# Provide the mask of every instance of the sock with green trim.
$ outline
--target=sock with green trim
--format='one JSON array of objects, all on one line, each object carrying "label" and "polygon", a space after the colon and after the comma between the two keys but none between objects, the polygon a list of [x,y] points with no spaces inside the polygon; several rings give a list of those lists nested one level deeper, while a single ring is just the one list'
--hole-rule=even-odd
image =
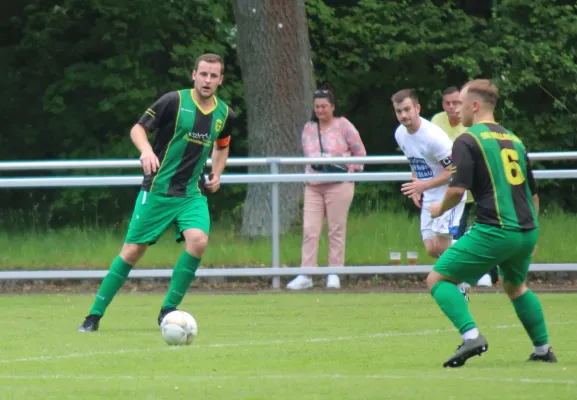
[{"label": "sock with green trim", "polygon": [[435,284],[430,292],[441,309],[459,331],[460,335],[477,327],[469,311],[467,302],[463,295],[458,288],[456,284],[445,281],[440,281]]},{"label": "sock with green trim", "polygon": [[124,261],[120,256],[117,256],[112,263],[108,273],[103,280],[97,294],[92,307],[89,313],[92,315],[97,315],[102,317],[104,313],[116,294],[124,284],[132,268],[132,266]]},{"label": "sock with green trim", "polygon": [[195,278],[195,273],[199,266],[201,260],[191,255],[185,251],[182,254],[175,265],[172,276],[168,292],[163,303],[162,309],[175,308],[181,303],[184,296],[188,290],[192,282]]}]

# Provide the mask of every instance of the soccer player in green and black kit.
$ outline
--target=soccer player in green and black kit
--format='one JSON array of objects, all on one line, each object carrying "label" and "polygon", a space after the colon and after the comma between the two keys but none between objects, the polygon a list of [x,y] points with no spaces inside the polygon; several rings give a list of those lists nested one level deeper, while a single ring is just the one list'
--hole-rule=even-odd
[{"label": "soccer player in green and black kit", "polygon": [[460,117],[464,125],[469,127],[454,143],[452,154],[453,166],[451,180],[442,202],[431,205],[430,211],[432,218],[438,216],[457,205],[467,189],[471,190],[477,205],[477,216],[473,227],[441,256],[426,279],[432,295],[441,309],[460,332],[463,342],[455,354],[444,363],[444,367],[460,367],[471,357],[481,354],[489,349],[487,342],[478,329],[469,311],[468,305],[456,285],[461,282],[474,283],[495,265],[499,265],[504,288],[509,297],[520,320],[534,345],[529,361],[557,362],[556,358],[550,346],[547,329],[541,303],[533,292],[527,288],[526,281],[530,263],[537,243],[539,203],[531,168],[525,147],[517,136],[495,122],[493,111],[498,99],[498,89],[488,80],[475,80],[465,84],[460,93]]},{"label": "soccer player in green and black kit", "polygon": [[[113,262],[99,289],[89,314],[77,331],[92,332],[98,330],[100,321],[110,303],[127,278],[132,268],[143,255],[149,245],[154,244],[168,227],[174,226],[177,241],[185,241],[185,249],[174,267],[171,283],[158,317],[159,325],[164,316],[179,305],[193,280],[208,241],[210,219],[205,191],[216,192],[220,186],[220,176],[224,169],[228,157],[231,128],[235,115],[232,109],[215,95],[223,80],[224,65],[220,56],[212,54],[204,54],[197,59],[192,74],[195,88],[170,92],[164,95],[145,112],[131,131],[131,139],[141,153],[140,159],[144,172],[142,187],[136,202],[123,247]],[[206,183],[203,178],[202,171],[212,148],[212,170]],[[146,134],[151,131],[156,131],[154,145],[150,145]]]}]

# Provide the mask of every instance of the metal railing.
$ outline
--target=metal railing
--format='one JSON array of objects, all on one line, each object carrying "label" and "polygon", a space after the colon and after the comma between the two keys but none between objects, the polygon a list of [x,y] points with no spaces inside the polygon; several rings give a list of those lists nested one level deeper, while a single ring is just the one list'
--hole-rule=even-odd
[{"label": "metal railing", "polygon": [[[361,172],[352,174],[342,173],[320,174],[288,173],[280,173],[280,165],[293,165],[343,163],[350,164],[409,164],[405,156],[392,156],[342,157],[273,157],[251,158],[228,158],[227,167],[267,166],[270,173],[222,174],[221,184],[271,183],[271,222],[272,244],[272,269],[279,269],[280,263],[279,194],[278,189],[280,183],[321,181],[326,182],[337,181],[376,182],[408,181],[411,176],[410,172]],[[48,177],[16,177],[0,178],[0,188],[84,187],[107,186],[128,186],[139,185],[142,181],[142,175],[117,175],[113,176],[70,176]],[[69,170],[110,169],[130,169],[140,168],[139,160],[117,159],[119,160],[62,160],[40,161],[16,161],[0,162],[0,171]],[[529,153],[529,158],[533,161],[577,160],[577,150],[568,152],[555,152]],[[559,169],[555,170],[534,170],[535,179],[577,179],[577,170],[569,169]],[[403,272],[418,272],[419,268],[404,268]],[[273,287],[278,287],[279,274],[273,280]],[[299,274],[298,267],[285,274]],[[267,274],[266,269],[258,268],[262,276]],[[323,267],[321,274],[328,274],[328,269]],[[206,163],[210,166],[210,160]]]}]

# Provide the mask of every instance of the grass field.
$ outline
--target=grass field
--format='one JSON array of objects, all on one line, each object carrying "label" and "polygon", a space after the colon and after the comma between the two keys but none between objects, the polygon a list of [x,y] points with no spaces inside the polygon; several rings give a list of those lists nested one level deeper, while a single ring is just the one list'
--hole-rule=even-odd
[{"label": "grass field", "polygon": [[505,296],[493,294],[473,294],[470,306],[489,344],[489,353],[472,359],[461,369],[443,369],[441,365],[455,350],[461,339],[427,294],[294,293],[250,295],[203,295],[190,293],[182,306],[197,318],[200,333],[192,346],[171,348],[163,343],[155,320],[162,297],[158,295],[122,295],[116,298],[97,333],[83,334],[75,332],[92,301],[92,296],[41,295],[36,296],[0,297],[3,312],[0,347],[0,398],[9,399],[293,399],[577,399],[577,343],[573,338],[577,321],[577,296],[568,294],[544,294],[540,296],[550,325],[550,337],[560,362],[556,364],[523,362],[533,349]]},{"label": "grass field", "polygon": [[[0,269],[107,268],[119,250],[125,234],[124,230],[79,228],[50,231],[0,231]],[[418,218],[401,213],[381,212],[364,215],[352,215],[349,219],[347,234],[346,265],[379,265],[388,264],[390,251],[408,251],[419,251],[419,264],[430,264],[435,261],[425,254],[421,240]],[[238,234],[229,222],[221,221],[213,224],[210,241],[203,262],[203,267],[218,266],[268,266],[271,262],[271,243],[269,239],[251,240]],[[540,219],[541,225],[539,249],[533,262],[574,262],[577,258],[577,250],[573,238],[577,237],[577,216],[559,213],[546,213]],[[174,242],[174,233],[169,231],[157,245],[152,246],[139,264],[141,268],[171,267],[184,247]],[[302,234],[301,230],[297,229],[294,233],[281,236],[281,264],[291,266],[300,265]],[[327,265],[327,234],[323,234],[319,254],[319,265]]]}]

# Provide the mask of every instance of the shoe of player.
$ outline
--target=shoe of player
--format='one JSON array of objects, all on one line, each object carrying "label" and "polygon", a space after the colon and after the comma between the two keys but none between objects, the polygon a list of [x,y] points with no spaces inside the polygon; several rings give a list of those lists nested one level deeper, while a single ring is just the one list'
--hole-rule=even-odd
[{"label": "shoe of player", "polygon": [[161,308],[161,309],[158,316],[158,325],[160,326],[164,317],[170,313],[170,312],[177,311],[177,308],[173,307],[170,307],[165,309]]},{"label": "shoe of player", "polygon": [[461,346],[459,346],[455,354],[448,360],[443,364],[444,367],[448,367],[455,368],[463,366],[468,359],[475,356],[479,356],[484,352],[488,351],[488,343],[482,335],[479,335],[476,339],[464,340]]},{"label": "shoe of player", "polygon": [[332,274],[327,276],[326,288],[340,289],[340,279],[338,275],[337,275]]},{"label": "shoe of player", "polygon": [[477,285],[477,286],[482,287],[491,287],[492,285],[491,275],[489,274],[485,274],[478,280]]},{"label": "shoe of player", "polygon": [[296,290],[300,290],[312,288],[313,286],[312,278],[308,277],[304,275],[299,275],[287,284],[287,289]]},{"label": "shoe of player", "polygon": [[556,363],[557,359],[554,353],[552,348],[550,347],[547,352],[547,353],[543,355],[539,355],[535,353],[531,354],[528,360],[526,361],[539,361],[552,363]]},{"label": "shoe of player", "polygon": [[85,319],[81,326],[76,330],[79,332],[93,332],[98,331],[99,327],[99,322],[101,318],[100,316],[96,315],[88,315]]}]

